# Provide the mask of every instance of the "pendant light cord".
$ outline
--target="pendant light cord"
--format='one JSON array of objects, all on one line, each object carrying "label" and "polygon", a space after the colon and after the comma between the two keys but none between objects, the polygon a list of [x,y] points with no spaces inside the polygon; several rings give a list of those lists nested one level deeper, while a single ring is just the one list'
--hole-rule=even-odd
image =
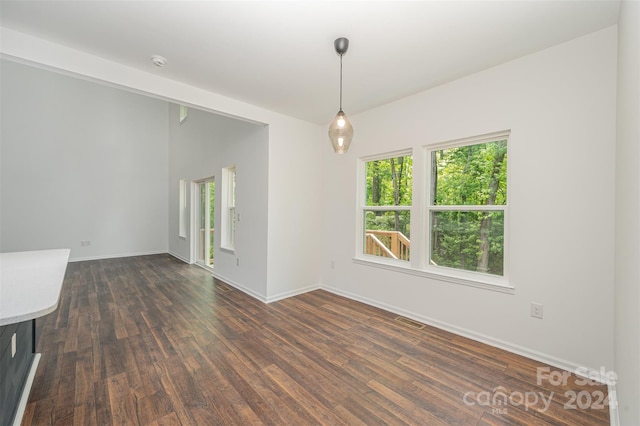
[{"label": "pendant light cord", "polygon": [[342,73],[343,75],[342,68],[342,62],[343,54],[340,54],[340,111],[342,111],[342,80],[343,78]]}]

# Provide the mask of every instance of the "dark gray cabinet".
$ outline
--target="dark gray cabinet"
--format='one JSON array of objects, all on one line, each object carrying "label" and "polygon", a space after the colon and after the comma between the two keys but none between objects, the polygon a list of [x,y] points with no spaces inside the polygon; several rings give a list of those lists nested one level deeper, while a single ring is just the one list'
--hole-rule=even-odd
[{"label": "dark gray cabinet", "polygon": [[31,384],[27,382],[30,372],[36,369],[40,354],[35,354],[35,337],[36,319],[45,316],[57,309],[70,251],[69,249],[46,250],[0,253],[0,263],[2,267],[2,279],[0,279],[0,349],[0,426],[8,426],[14,422],[19,423],[22,419],[16,418],[17,410],[22,394],[28,395]]},{"label": "dark gray cabinet", "polygon": [[[0,327],[0,426],[12,425],[20,398],[35,355],[34,340],[35,325],[33,320],[21,322]],[[12,340],[15,333],[15,354],[12,353]]]}]

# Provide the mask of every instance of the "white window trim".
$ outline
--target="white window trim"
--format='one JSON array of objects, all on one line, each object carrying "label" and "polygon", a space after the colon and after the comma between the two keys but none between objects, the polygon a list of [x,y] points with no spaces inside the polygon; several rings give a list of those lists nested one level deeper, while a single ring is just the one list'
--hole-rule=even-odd
[{"label": "white window trim", "polygon": [[179,123],[182,124],[183,124],[188,117],[188,107],[184,105],[179,105]]},{"label": "white window trim", "polygon": [[[390,259],[379,256],[369,255],[363,252],[365,234],[364,233],[364,211],[409,211],[412,218],[414,214],[413,199],[411,206],[366,206],[366,163],[372,161],[381,160],[406,156],[413,156],[413,149],[405,149],[371,156],[362,157],[358,159],[357,168],[357,182],[358,188],[356,200],[356,246],[354,259],[363,262],[369,262],[373,264],[392,265],[397,265],[402,268],[406,268],[410,266],[414,258],[413,250],[409,261],[398,259]],[[412,192],[415,188],[415,176],[412,177],[413,185]]]},{"label": "white window trim", "polygon": [[197,218],[198,212],[198,198],[199,194],[197,181],[191,181],[189,185],[190,195],[190,215],[189,213],[190,222],[189,233],[190,231],[189,239],[191,248],[189,260],[191,265],[197,263],[198,243],[198,236],[199,232],[197,224],[198,222]]},{"label": "white window trim", "polygon": [[179,238],[186,239],[187,237],[188,222],[187,219],[188,215],[187,202],[187,183],[186,179],[179,179],[179,184]]},{"label": "white window trim", "polygon": [[223,183],[221,193],[221,249],[231,253],[235,253],[235,241],[232,240],[231,229],[233,222],[236,222],[237,214],[237,198],[233,204],[234,199],[233,194],[235,187],[232,182],[233,176],[236,176],[236,165],[232,165],[222,169],[222,181]]},{"label": "white window trim", "polygon": [[373,256],[367,256],[365,257],[355,257],[352,259],[354,263],[362,265],[421,277],[434,280],[450,282],[456,284],[489,290],[509,294],[515,294],[515,288],[506,283],[502,280],[492,280],[490,276],[488,277],[483,274],[470,271],[459,271],[468,273],[463,276],[457,276],[458,269],[439,267],[443,270],[442,272],[415,268],[410,266],[408,262],[401,262],[407,265],[400,265],[395,262],[399,261],[386,261]]},{"label": "white window trim", "polygon": [[[424,146],[426,175],[424,191],[425,206],[423,213],[425,236],[425,261],[424,270],[430,273],[473,282],[483,285],[494,286],[501,289],[505,288],[514,290],[509,281],[509,207],[511,181],[509,176],[511,167],[507,167],[507,205],[475,205],[453,206],[431,205],[431,196],[430,192],[431,184],[431,152],[444,149],[486,143],[498,140],[506,139],[509,148],[510,131],[506,130],[482,135],[433,144]],[[504,211],[503,252],[503,275],[501,276],[440,266],[435,266],[428,263],[431,249],[430,214],[434,211]]]},{"label": "white window trim", "polygon": [[[430,234],[429,217],[430,211],[460,210],[459,206],[430,206],[430,151],[460,146],[484,143],[506,138],[510,146],[510,130],[506,130],[472,137],[422,146],[422,152],[419,156],[410,149],[395,151],[377,155],[359,158],[357,164],[356,231],[354,263],[411,275],[509,294],[515,294],[515,287],[509,282],[509,232],[510,226],[509,201],[511,197],[511,166],[507,170],[507,204],[503,206],[463,206],[469,210],[489,210],[504,211],[504,267],[502,276],[431,265],[427,263],[430,253]],[[365,206],[365,162],[413,154],[413,184],[411,214],[411,261],[405,261],[363,254],[364,235],[362,231],[364,226],[363,211],[376,209],[385,210],[401,210],[395,207],[409,207],[407,206]]]}]

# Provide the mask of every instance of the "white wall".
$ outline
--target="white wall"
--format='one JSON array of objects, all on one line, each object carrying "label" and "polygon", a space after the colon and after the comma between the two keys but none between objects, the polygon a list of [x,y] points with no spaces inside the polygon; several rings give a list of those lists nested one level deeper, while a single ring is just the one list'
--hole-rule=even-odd
[{"label": "white wall", "polygon": [[[15,251],[58,248],[71,248],[71,260],[163,252],[167,251],[167,196],[168,164],[167,103],[146,97],[4,60],[1,64],[2,115],[1,144],[1,226],[0,251]],[[81,246],[81,241],[91,241],[91,246]]]},{"label": "white wall", "polygon": [[616,182],[616,264],[615,311],[615,368],[619,378],[617,385],[621,425],[640,425],[640,223],[640,22],[640,4],[636,1],[622,1],[618,29],[618,76]]},{"label": "white wall", "polygon": [[[611,369],[613,364],[614,272],[614,161],[615,133],[616,29],[607,29],[465,78],[352,118],[357,133],[350,154],[338,157],[331,152],[323,128],[164,78],[160,70],[140,71],[11,30],[2,29],[1,54],[88,79],[97,80],[149,95],[267,124],[269,132],[267,186],[267,259],[266,300],[272,300],[317,286],[320,281],[337,291],[557,364]],[[512,129],[509,164],[511,169],[511,282],[516,288],[514,296],[354,264],[355,242],[355,169],[356,157],[408,147],[418,149],[425,144],[504,129]],[[539,320],[529,317],[529,304],[534,301],[545,304],[545,319]],[[172,219],[169,235],[178,233]],[[165,174],[165,182],[177,187]]]},{"label": "white wall", "polygon": [[[327,154],[325,158],[327,182],[325,194],[327,243],[323,265],[323,283],[336,291],[567,368],[574,366],[613,369],[614,191],[616,48],[616,29],[612,27],[352,117],[356,134],[349,154],[343,157]],[[505,294],[353,263],[356,230],[355,226],[356,158],[407,148],[414,148],[417,180],[423,176],[419,154],[423,145],[493,132],[511,128],[509,151],[510,221],[510,282],[515,288],[515,294]],[[531,301],[544,304],[544,320],[530,318]],[[416,204],[420,203],[420,194],[414,194]]]},{"label": "white wall", "polygon": [[[150,67],[147,72],[132,68],[42,39],[4,28],[0,28],[0,53],[4,56],[89,80],[94,80],[161,99],[198,107],[232,117],[237,117],[268,125],[269,138],[268,157],[268,175],[263,177],[268,185],[268,217],[267,300],[273,300],[316,287],[319,281],[319,260],[322,250],[323,230],[321,225],[324,212],[316,203],[322,199],[323,177],[323,151],[327,147],[326,132],[324,128],[172,80],[162,77],[162,70]],[[326,120],[332,118],[332,111]]]},{"label": "white wall", "polygon": [[323,153],[333,152],[328,138],[327,129],[308,123],[290,120],[286,127],[270,125],[269,162],[269,201],[268,282],[268,301],[273,301],[318,287],[320,282],[320,265],[323,243],[326,239],[332,237],[323,232],[323,219],[332,206],[325,203],[323,188],[326,186],[326,175],[333,172],[324,168]]},{"label": "white wall", "polygon": [[[186,239],[178,237],[179,225],[179,179],[185,179],[190,182],[214,176],[216,186],[215,210],[221,212],[222,181],[221,168],[236,165],[236,210],[242,219],[237,222],[235,252],[220,249],[220,239],[221,231],[220,214],[216,214],[214,242],[215,258],[214,272],[216,276],[243,289],[261,299],[266,299],[267,255],[267,207],[268,141],[268,127],[237,120],[189,107],[188,119],[179,124],[179,106],[173,103],[170,107],[170,136],[169,211],[169,251],[182,259],[189,259],[191,241],[190,234]],[[191,207],[191,199],[189,195],[187,204]]]}]

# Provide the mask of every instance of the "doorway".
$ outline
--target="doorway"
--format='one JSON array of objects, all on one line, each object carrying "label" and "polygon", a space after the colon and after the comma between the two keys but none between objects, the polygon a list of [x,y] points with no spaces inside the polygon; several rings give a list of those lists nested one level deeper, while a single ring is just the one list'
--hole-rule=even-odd
[{"label": "doorway", "polygon": [[213,177],[196,182],[197,197],[196,221],[195,219],[197,240],[197,256],[196,263],[206,268],[210,269],[214,269],[214,241],[215,231],[214,227],[215,185],[215,181]]}]

